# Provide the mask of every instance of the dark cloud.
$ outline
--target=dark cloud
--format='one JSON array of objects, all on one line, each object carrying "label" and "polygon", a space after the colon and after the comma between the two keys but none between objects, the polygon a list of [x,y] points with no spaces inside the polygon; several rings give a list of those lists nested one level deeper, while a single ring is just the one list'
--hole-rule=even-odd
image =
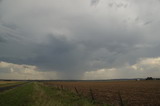
[{"label": "dark cloud", "polygon": [[6,40],[2,37],[0,35],[0,43],[4,43]]},{"label": "dark cloud", "polygon": [[[28,43],[24,45],[23,44],[22,42],[26,42],[27,41],[14,42],[14,40],[12,45],[6,45],[5,49],[3,49],[5,52],[8,51],[6,57],[2,56],[5,54],[1,53],[0,59],[7,62],[10,62],[18,64],[26,64],[38,66],[42,71],[46,70],[47,71],[56,71],[64,73],[66,74],[63,74],[63,78],[77,78],[81,76],[86,70],[91,70],[108,67],[113,67],[116,61],[117,62],[119,66],[120,64],[121,58],[120,60],[116,59],[121,55],[123,56],[131,51],[133,51],[133,45],[134,45],[142,40],[141,39],[136,37],[137,36],[129,37],[127,38],[125,33],[122,35],[117,35],[112,32],[112,36],[107,36],[98,34],[96,35],[86,35],[86,38],[79,36],[79,39],[69,40],[64,36],[59,36],[53,35],[51,34],[46,36],[47,42],[41,43],[40,44],[34,43]],[[120,38],[116,39],[118,37],[116,36],[120,36]],[[8,47],[11,47],[15,49],[11,49]],[[124,62],[129,60],[127,58]],[[91,39],[87,39],[91,37],[93,38]],[[7,51],[6,47],[9,48]]]},{"label": "dark cloud", "polygon": [[91,5],[97,5],[100,1],[101,0],[91,0]]},{"label": "dark cloud", "polygon": [[[145,19],[146,15],[141,13],[146,13],[146,11],[141,9],[140,4],[128,1],[118,2],[115,1],[111,2],[107,1],[103,1],[104,3],[99,4],[100,6],[96,8],[91,8],[90,5],[83,5],[89,3],[86,1],[80,1],[76,3],[72,1],[68,2],[62,6],[59,2],[54,1],[50,1],[35,3],[31,0],[21,2],[20,0],[16,0],[16,2],[12,2],[7,0],[4,3],[3,8],[0,12],[0,61],[17,64],[22,64],[33,65],[38,67],[39,71],[44,72],[44,71],[48,72],[55,71],[61,73],[61,78],[68,79],[77,79],[82,77],[83,73],[95,70],[109,68],[117,68],[122,67],[126,64],[134,65],[139,58],[159,56],[159,41],[156,40],[159,35],[159,29],[158,31],[159,24],[154,23],[150,24],[151,22],[160,20],[159,19],[156,13],[148,19]],[[91,0],[91,5],[97,5],[99,2],[99,0]],[[108,3],[110,7],[116,6],[117,10],[106,7]],[[153,8],[149,9],[150,13],[154,12]],[[150,25],[144,28],[144,23]],[[144,7],[148,7],[149,3],[146,3]],[[128,4],[132,4],[132,7],[129,7]],[[125,19],[128,22],[124,22]],[[151,21],[145,21],[150,19]],[[127,8],[125,10],[122,8]]]},{"label": "dark cloud", "polygon": [[109,8],[110,7],[115,7],[120,8],[124,7],[122,8],[127,8],[128,4],[126,2],[120,1],[119,2],[115,1],[112,1],[108,3]]},{"label": "dark cloud", "polygon": [[146,25],[147,25],[152,23],[152,21],[148,21],[143,24]]}]

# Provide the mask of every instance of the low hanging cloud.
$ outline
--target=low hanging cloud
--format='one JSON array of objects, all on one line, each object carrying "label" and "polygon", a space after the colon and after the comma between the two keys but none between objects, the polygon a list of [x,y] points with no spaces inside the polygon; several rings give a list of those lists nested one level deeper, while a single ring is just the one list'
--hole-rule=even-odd
[{"label": "low hanging cloud", "polygon": [[[12,1],[8,0],[2,0],[0,4],[0,61],[12,64],[34,66],[38,69],[37,73],[41,73],[44,78],[75,79],[81,79],[87,72],[89,73],[95,70],[110,70],[115,71],[116,75],[121,75],[131,69],[126,68],[126,63],[130,66],[135,65],[140,58],[144,58],[159,57],[160,48],[159,37],[159,29],[160,15],[158,15],[160,9],[160,5],[159,1],[155,0],[130,1],[126,0],[119,1],[113,0],[114,1],[106,0],[87,0],[83,1],[79,0],[78,1],[68,0],[53,1],[49,0],[42,1],[36,0],[16,0]],[[131,77],[129,73],[123,76],[126,77]],[[12,71],[17,70],[12,67]],[[1,68],[1,72],[5,72]],[[23,68],[21,72],[25,72]],[[52,73],[50,74],[44,74],[46,73]],[[135,74],[134,77],[139,74]],[[123,68],[125,69],[123,73]]]},{"label": "low hanging cloud", "polygon": [[91,71],[87,72],[84,73],[83,79],[110,79],[127,78],[141,78],[152,77],[159,78],[160,72],[160,57],[156,57],[158,58],[144,58],[139,60],[136,64],[132,65],[127,64],[120,68],[108,68],[110,69],[105,68],[103,69],[99,69],[95,71]]},{"label": "low hanging cloud", "polygon": [[[0,74],[1,72],[0,77],[2,79],[27,79],[25,80],[32,79],[53,79],[53,75],[55,79],[57,78],[56,73],[56,72],[49,73],[45,72],[41,72],[37,70],[39,69],[35,66],[27,65],[22,65],[10,63],[5,62],[1,61],[0,64]],[[50,76],[49,78],[50,74],[52,74],[51,78]]]}]

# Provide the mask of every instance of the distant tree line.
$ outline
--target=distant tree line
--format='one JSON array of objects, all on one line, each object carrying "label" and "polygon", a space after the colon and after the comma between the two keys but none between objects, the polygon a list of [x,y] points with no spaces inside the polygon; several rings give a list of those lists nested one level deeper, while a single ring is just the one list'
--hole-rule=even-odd
[{"label": "distant tree line", "polygon": [[146,80],[160,80],[160,78],[157,78],[147,77]]}]

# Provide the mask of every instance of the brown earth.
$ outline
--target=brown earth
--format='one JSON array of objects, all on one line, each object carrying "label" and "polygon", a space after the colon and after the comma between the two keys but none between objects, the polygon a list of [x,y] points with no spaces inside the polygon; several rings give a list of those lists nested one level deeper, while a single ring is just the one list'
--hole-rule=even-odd
[{"label": "brown earth", "polygon": [[67,89],[71,91],[76,92],[75,90],[75,86],[78,91],[78,93],[84,96],[91,98],[90,88],[91,90],[92,88],[93,95],[96,101],[97,101],[110,104],[117,106],[120,104],[120,98],[118,94],[119,92],[120,94],[124,105],[131,106],[160,106],[160,81],[156,80],[158,81],[109,81],[95,82],[91,81],[85,82],[81,81],[77,82],[61,82],[46,82],[45,84],[61,88],[62,88],[63,85],[63,89]]}]

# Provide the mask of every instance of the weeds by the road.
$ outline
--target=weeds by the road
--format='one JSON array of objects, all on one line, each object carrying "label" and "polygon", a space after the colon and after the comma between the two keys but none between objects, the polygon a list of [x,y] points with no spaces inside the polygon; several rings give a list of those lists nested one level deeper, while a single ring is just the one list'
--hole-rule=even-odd
[{"label": "weeds by the road", "polygon": [[79,96],[71,92],[65,90],[61,90],[56,88],[50,87],[40,84],[36,84],[35,86],[35,90],[37,91],[34,92],[33,99],[37,102],[35,102],[34,106],[94,106],[94,103],[86,98],[79,97]]}]

